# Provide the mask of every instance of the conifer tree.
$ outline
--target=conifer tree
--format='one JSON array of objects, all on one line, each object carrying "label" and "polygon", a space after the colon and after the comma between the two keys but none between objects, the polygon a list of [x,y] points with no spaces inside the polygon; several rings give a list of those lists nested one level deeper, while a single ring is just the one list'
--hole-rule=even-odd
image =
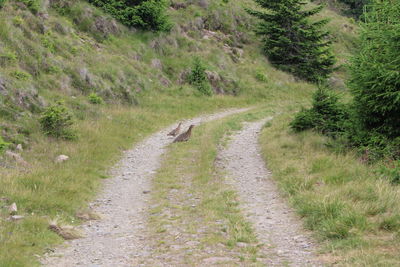
[{"label": "conifer tree", "polygon": [[366,22],[362,24],[361,43],[359,51],[350,64],[350,70],[351,78],[348,84],[354,96],[354,104],[356,114],[363,130],[369,134],[379,134],[391,139],[397,138],[400,146],[400,49],[400,0],[380,1],[376,0],[376,4],[369,6],[368,11],[364,16]]},{"label": "conifer tree", "polygon": [[262,8],[259,10],[248,10],[248,12],[261,20],[256,30],[256,34],[263,36],[263,50],[272,64],[281,69],[289,72],[300,78],[313,82],[317,82],[326,79],[332,71],[335,60],[330,48],[329,33],[321,28],[327,23],[327,20],[311,21],[310,17],[320,12],[322,8],[322,6],[308,10],[305,10],[306,3],[301,0],[253,0]]}]

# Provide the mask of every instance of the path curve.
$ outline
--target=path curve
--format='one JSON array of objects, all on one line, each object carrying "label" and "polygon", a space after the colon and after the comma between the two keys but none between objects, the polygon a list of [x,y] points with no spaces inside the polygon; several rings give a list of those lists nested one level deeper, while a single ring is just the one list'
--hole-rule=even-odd
[{"label": "path curve", "polygon": [[[63,246],[56,249],[54,253],[46,256],[42,261],[43,266],[56,267],[70,267],[81,266],[88,267],[133,266],[134,259],[140,256],[150,255],[144,241],[146,237],[145,233],[149,195],[142,193],[150,190],[152,177],[160,165],[161,157],[167,146],[173,139],[167,137],[167,133],[177,125],[172,126],[152,135],[137,145],[131,150],[127,151],[121,161],[112,171],[112,178],[104,180],[104,188],[97,200],[90,204],[92,210],[102,215],[102,220],[88,222],[81,227],[85,235],[83,238],[66,242]],[[191,124],[199,124],[250,110],[247,108],[233,109],[184,121],[182,126],[186,128]]]},{"label": "path curve", "polygon": [[250,123],[245,123],[243,128],[244,129],[230,137],[229,145],[221,151],[219,157],[228,176],[228,183],[232,185],[238,191],[240,200],[241,207],[249,221],[253,224],[258,240],[264,245],[263,249],[269,256],[267,260],[267,266],[323,266],[316,259],[315,251],[316,247],[309,235],[303,230],[301,222],[285,201],[280,195],[275,182],[271,179],[271,174],[266,168],[259,148],[258,137],[264,125],[270,118],[261,121]]}]

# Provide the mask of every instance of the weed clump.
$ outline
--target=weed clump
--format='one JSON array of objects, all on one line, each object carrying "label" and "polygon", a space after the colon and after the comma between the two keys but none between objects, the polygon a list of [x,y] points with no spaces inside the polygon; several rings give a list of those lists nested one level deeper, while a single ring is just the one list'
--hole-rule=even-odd
[{"label": "weed clump", "polygon": [[399,185],[400,183],[400,160],[396,160],[398,161],[394,161],[389,164],[385,165],[381,165],[379,169],[378,168],[378,173],[388,180],[393,184]]},{"label": "weed clump", "polygon": [[62,102],[57,102],[56,104],[49,107],[43,112],[41,117],[40,122],[42,129],[46,135],[54,137],[59,138],[70,140],[76,137],[75,133],[69,128],[73,123],[72,115],[68,109],[64,105]]},{"label": "weed clump", "polygon": [[203,94],[209,96],[211,96],[213,92],[212,91],[211,86],[208,80],[206,73],[206,69],[204,65],[199,58],[196,57],[194,60],[193,66],[188,78],[189,83],[194,86]]},{"label": "weed clump", "polygon": [[2,137],[1,135],[0,137],[0,155],[8,148],[9,144],[10,143],[5,142]]},{"label": "weed clump", "polygon": [[11,76],[18,80],[25,81],[30,79],[31,77],[31,75],[23,71],[17,70],[16,70],[11,73]]}]

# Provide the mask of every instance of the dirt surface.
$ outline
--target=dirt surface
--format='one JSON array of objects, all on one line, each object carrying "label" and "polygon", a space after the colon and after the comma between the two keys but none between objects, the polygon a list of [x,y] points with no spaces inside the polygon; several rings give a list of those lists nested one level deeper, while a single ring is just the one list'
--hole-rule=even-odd
[{"label": "dirt surface", "polygon": [[[119,164],[112,171],[112,178],[105,180],[103,190],[97,200],[90,204],[91,209],[102,216],[101,220],[88,222],[81,227],[85,237],[80,239],[69,241],[44,258],[42,262],[44,266],[57,267],[63,267],[82,266],[87,267],[134,266],[135,258],[142,258],[150,255],[145,241],[148,204],[150,197],[147,193],[151,188],[152,177],[160,165],[161,157],[167,145],[174,140],[166,135],[177,125],[173,125],[147,138],[131,150],[126,152]],[[235,109],[184,121],[183,126],[184,130],[191,124],[197,125],[209,121],[222,118],[237,113],[243,112],[249,109]]]},{"label": "dirt surface", "polygon": [[317,261],[315,251],[316,247],[308,233],[303,230],[301,222],[278,192],[277,186],[272,179],[271,174],[267,169],[261,155],[258,142],[258,136],[264,124],[271,119],[268,119],[253,123],[246,123],[241,131],[233,135],[227,147],[221,151],[219,156],[226,171],[229,177],[228,182],[235,187],[240,197],[241,207],[249,221],[252,223],[258,239],[263,245],[263,250],[270,256],[266,263],[267,266],[321,266],[322,264]]}]

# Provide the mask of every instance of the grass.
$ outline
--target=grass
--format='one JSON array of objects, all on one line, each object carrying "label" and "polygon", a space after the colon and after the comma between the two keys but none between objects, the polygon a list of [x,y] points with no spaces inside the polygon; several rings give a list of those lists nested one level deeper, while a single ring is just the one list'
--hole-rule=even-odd
[{"label": "grass", "polygon": [[[158,171],[153,183],[150,226],[150,232],[155,233],[152,239],[161,258],[164,253],[168,253],[168,260],[173,255],[174,262],[168,262],[173,265],[186,264],[197,266],[206,258],[219,256],[231,258],[231,261],[226,262],[227,266],[243,265],[248,266],[261,266],[256,257],[266,256],[259,253],[259,248],[251,226],[243,217],[238,206],[237,193],[224,182],[224,175],[215,164],[218,147],[232,131],[240,130],[242,121],[255,120],[266,116],[272,110],[263,108],[258,110],[208,123],[195,129],[195,134],[189,143],[173,144],[165,155],[162,166]],[[193,251],[190,257],[180,257],[189,251]],[[180,252],[171,250],[171,246],[175,247],[179,245]],[[186,245],[188,241],[195,242],[195,246]],[[179,233],[178,241],[173,233]]]},{"label": "grass", "polygon": [[261,138],[262,150],[268,165],[280,187],[284,191],[299,214],[304,220],[305,227],[313,231],[317,239],[323,244],[324,250],[329,255],[326,259],[329,263],[341,266],[398,266],[400,257],[397,249],[400,243],[400,222],[399,218],[400,210],[400,189],[384,179],[380,179],[375,166],[364,165],[350,152],[346,154],[339,154],[331,152],[325,145],[326,139],[312,132],[297,134],[290,133],[287,126],[293,116],[289,114],[284,114],[275,118],[269,127],[264,128]]}]

